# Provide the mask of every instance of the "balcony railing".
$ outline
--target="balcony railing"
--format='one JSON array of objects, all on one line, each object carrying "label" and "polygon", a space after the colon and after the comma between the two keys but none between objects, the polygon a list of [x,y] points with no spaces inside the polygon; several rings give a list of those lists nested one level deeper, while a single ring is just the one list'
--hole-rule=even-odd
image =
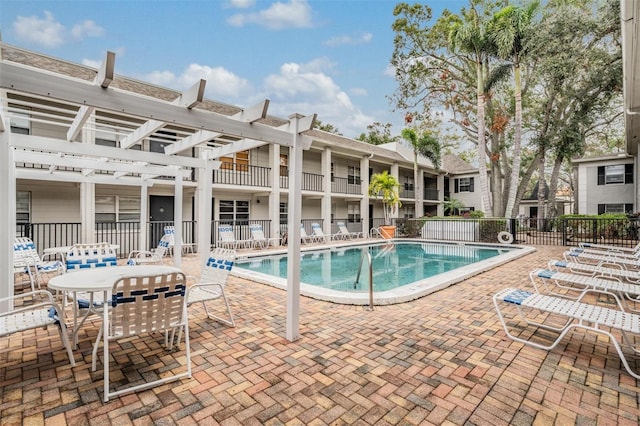
[{"label": "balcony railing", "polygon": [[348,178],[332,177],[331,187],[332,193],[350,194],[354,194],[361,195],[361,179]]},{"label": "balcony railing", "polygon": [[213,184],[222,184],[246,186],[269,187],[271,186],[269,177],[270,175],[271,169],[267,167],[247,165],[248,164],[228,163],[223,163],[220,169],[214,170],[213,177]]},{"label": "balcony railing", "polygon": [[[302,175],[302,185],[301,183],[302,190],[308,191],[323,192],[323,181],[324,177],[322,175],[310,173],[303,172]],[[289,189],[289,178],[288,174],[289,170],[281,168],[280,187],[284,189]],[[282,174],[286,172],[286,176]]]},{"label": "balcony railing", "polygon": [[433,189],[425,188],[424,191],[424,200],[439,200],[438,195],[439,197],[439,190],[437,189]]}]

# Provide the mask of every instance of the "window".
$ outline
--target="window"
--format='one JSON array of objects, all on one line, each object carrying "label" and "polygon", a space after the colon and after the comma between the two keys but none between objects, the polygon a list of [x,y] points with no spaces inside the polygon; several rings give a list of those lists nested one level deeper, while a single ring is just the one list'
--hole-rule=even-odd
[{"label": "window", "polygon": [[358,185],[361,184],[361,172],[359,167],[352,166],[348,166],[348,184],[354,184]]},{"label": "window", "polygon": [[249,201],[227,200],[221,200],[220,202],[219,209],[220,221],[224,221],[226,223],[230,223],[243,222],[248,223],[249,217]]},{"label": "window", "polygon": [[454,193],[470,192],[474,192],[474,177],[467,177],[465,178],[454,179]]},{"label": "window", "polygon": [[20,134],[29,135],[31,134],[31,125],[30,114],[26,113],[18,112],[12,112],[10,116],[10,128],[12,133],[16,133]]},{"label": "window", "polygon": [[109,131],[105,128],[97,128],[95,135],[95,143],[96,145],[113,147],[117,147],[117,138],[114,133]]},{"label": "window", "polygon": [[16,191],[16,223],[30,223],[30,205],[31,193],[28,191]]},{"label": "window", "polygon": [[[232,170],[241,171],[245,172],[248,171],[249,159],[249,151],[242,151],[234,154],[234,156],[220,157],[220,161],[222,162],[220,169],[225,170]],[[281,159],[282,162],[282,156]]]},{"label": "window", "polygon": [[633,213],[633,204],[620,204],[616,203],[614,204],[598,204],[598,214],[613,213]]},{"label": "window", "polygon": [[404,179],[404,190],[407,191],[413,191],[414,189],[414,184],[413,177],[405,176]]},{"label": "window", "polygon": [[334,181],[335,165],[332,161],[330,168],[330,172],[331,182],[332,184]]},{"label": "window", "polygon": [[414,206],[402,206],[402,215],[405,219],[409,219],[414,217],[415,209],[414,211]]},{"label": "window", "polygon": [[348,214],[347,217],[347,221],[351,223],[359,223],[361,220],[360,207],[360,203],[349,203],[347,207]]},{"label": "window", "polygon": [[280,225],[284,224],[284,225],[288,224],[288,203],[281,202],[280,205]]},{"label": "window", "polygon": [[164,148],[169,145],[177,141],[177,134],[174,132],[159,130],[150,138],[149,143],[149,152],[165,153]]},{"label": "window", "polygon": [[288,176],[288,156],[285,154],[280,154],[280,176]]},{"label": "window", "polygon": [[599,166],[597,170],[597,185],[625,184],[633,183],[633,164],[625,164],[621,165]]},{"label": "window", "polygon": [[95,215],[95,219],[96,223],[136,222],[140,221],[140,198],[131,196],[96,196]]}]

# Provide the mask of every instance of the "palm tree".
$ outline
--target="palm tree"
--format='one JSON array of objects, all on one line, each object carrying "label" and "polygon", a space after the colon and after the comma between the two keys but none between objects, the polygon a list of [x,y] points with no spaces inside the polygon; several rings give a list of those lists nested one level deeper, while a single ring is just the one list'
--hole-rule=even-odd
[{"label": "palm tree", "polygon": [[450,213],[450,215],[456,215],[456,213],[460,211],[460,209],[464,208],[465,204],[461,201],[457,199],[448,197],[444,197],[444,212],[446,213]]},{"label": "palm tree", "polygon": [[475,62],[476,80],[478,141],[477,145],[479,165],[482,209],[486,212],[491,212],[492,208],[490,200],[486,160],[485,109],[484,64],[490,52],[494,51],[492,41],[487,32],[487,23],[483,21],[473,6],[463,14],[464,20],[458,19],[452,21],[448,36],[452,49],[471,54]]},{"label": "palm tree", "polygon": [[419,178],[418,173],[418,155],[421,155],[426,158],[429,159],[437,170],[441,167],[441,159],[440,146],[437,140],[427,132],[423,133],[419,138],[414,128],[405,128],[400,132],[403,139],[410,143],[413,149],[414,159],[414,187],[417,189],[414,191],[415,201],[416,217],[418,217],[418,205],[422,199],[418,191],[419,186],[418,185]]},{"label": "palm tree", "polygon": [[391,225],[391,218],[396,216],[397,211],[401,204],[399,197],[399,190],[400,184],[398,180],[386,170],[380,173],[372,174],[368,190],[369,195],[377,198],[381,198],[383,204],[385,225]]},{"label": "palm tree", "polygon": [[526,37],[530,29],[535,15],[539,7],[539,1],[535,0],[521,8],[511,5],[507,6],[495,14],[490,24],[490,35],[496,45],[498,56],[512,61],[514,72],[515,85],[514,89],[515,107],[515,119],[513,160],[509,190],[505,214],[515,218],[514,206],[515,207],[521,160],[522,107],[522,92],[520,62],[526,53]]}]

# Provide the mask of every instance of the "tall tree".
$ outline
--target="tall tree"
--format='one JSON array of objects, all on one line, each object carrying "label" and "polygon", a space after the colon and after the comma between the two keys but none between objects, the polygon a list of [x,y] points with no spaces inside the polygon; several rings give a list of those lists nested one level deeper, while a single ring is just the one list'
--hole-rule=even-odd
[{"label": "tall tree", "polygon": [[369,143],[369,144],[378,145],[395,142],[399,139],[399,136],[391,136],[391,130],[392,124],[390,123],[383,124],[379,122],[375,122],[367,126],[368,134],[362,133],[359,135],[357,139],[358,140]]},{"label": "tall tree", "polygon": [[453,50],[460,50],[470,54],[474,60],[476,77],[477,114],[478,138],[477,143],[479,163],[479,177],[481,194],[482,210],[486,212],[492,212],[486,163],[485,102],[485,69],[487,58],[495,49],[487,30],[488,24],[477,11],[473,6],[467,11],[463,11],[462,19],[452,19],[449,31],[449,41]]},{"label": "tall tree", "polygon": [[536,0],[525,6],[519,7],[511,5],[507,6],[495,14],[490,24],[490,36],[495,44],[498,55],[502,58],[511,60],[514,72],[515,123],[514,124],[514,140],[510,183],[505,214],[513,217],[517,217],[517,210],[513,209],[516,204],[517,187],[520,170],[521,158],[522,114],[522,90],[520,61],[527,52],[526,40],[531,31],[533,20],[539,7],[539,2]]}]

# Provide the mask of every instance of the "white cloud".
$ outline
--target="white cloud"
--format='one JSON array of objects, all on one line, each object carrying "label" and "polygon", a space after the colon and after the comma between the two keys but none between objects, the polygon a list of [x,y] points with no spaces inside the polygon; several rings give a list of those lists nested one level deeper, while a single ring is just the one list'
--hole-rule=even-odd
[{"label": "white cloud", "polygon": [[276,30],[288,28],[308,28],[313,26],[312,17],[312,11],[310,6],[306,0],[290,0],[288,3],[276,2],[267,8],[255,13],[236,14],[228,18],[227,22],[233,26],[241,27],[248,24],[255,24],[263,26],[270,29]]},{"label": "white cloud", "polygon": [[98,25],[92,20],[86,20],[79,24],[74,25],[71,31],[72,36],[77,39],[81,39],[85,37],[99,37],[104,35],[104,29]]},{"label": "white cloud", "polygon": [[244,99],[248,94],[251,89],[249,82],[222,67],[213,67],[192,63],[184,70],[181,74],[177,75],[170,71],[154,71],[142,77],[143,81],[148,81],[154,84],[179,90],[184,90],[189,88],[201,79],[206,80],[206,97],[212,100],[231,102],[237,102]]},{"label": "white cloud", "polygon": [[255,5],[255,0],[228,0],[225,5],[227,8],[244,9],[249,8]]},{"label": "white cloud", "polygon": [[389,63],[383,73],[386,76],[395,78],[396,72],[396,68],[390,64]]},{"label": "white cloud", "polygon": [[364,33],[358,36],[341,36],[333,37],[323,42],[323,44],[332,47],[344,45],[358,45],[370,43],[374,36],[370,33]]},{"label": "white cloud", "polygon": [[52,12],[44,11],[45,17],[41,18],[36,16],[32,16],[28,17],[18,16],[13,26],[16,36],[19,40],[40,45],[51,48],[58,47],[64,43],[65,35],[65,26],[55,20]]},{"label": "white cloud", "polygon": [[336,126],[343,135],[350,137],[354,137],[360,134],[367,125],[375,121],[373,117],[366,115],[352,103],[348,95],[336,84],[332,78],[321,71],[313,71],[314,67],[309,64],[286,63],[282,65],[278,74],[269,75],[264,82],[264,97],[272,100],[269,113],[282,117],[286,117],[293,113],[309,114],[317,113],[320,121]]},{"label": "white cloud", "polygon": [[355,88],[351,88],[349,91],[352,95],[357,96],[366,96],[368,95],[368,91],[366,89],[362,88],[357,88],[357,87]]}]

